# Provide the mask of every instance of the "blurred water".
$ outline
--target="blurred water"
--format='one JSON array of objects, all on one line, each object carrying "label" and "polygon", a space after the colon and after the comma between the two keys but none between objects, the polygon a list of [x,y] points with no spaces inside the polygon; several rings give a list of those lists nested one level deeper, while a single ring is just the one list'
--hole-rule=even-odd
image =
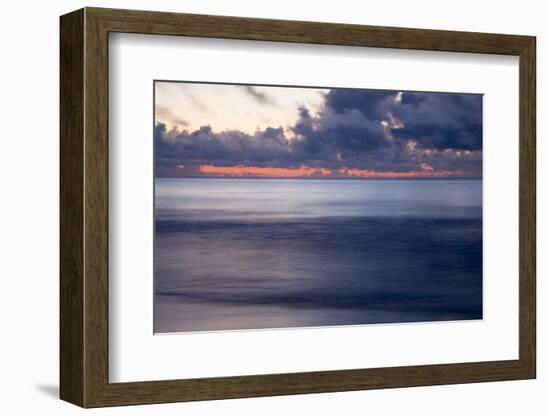
[{"label": "blurred water", "polygon": [[203,331],[241,329],[478,319],[482,318],[482,180],[356,180],[290,179],[203,179],[163,178],[156,180],[155,291],[155,332]]}]

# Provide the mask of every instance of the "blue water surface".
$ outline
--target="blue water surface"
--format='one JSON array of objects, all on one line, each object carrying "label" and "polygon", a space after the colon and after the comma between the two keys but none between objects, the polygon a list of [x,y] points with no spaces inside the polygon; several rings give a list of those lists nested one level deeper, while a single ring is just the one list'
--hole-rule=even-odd
[{"label": "blue water surface", "polygon": [[482,181],[477,179],[399,180],[286,179],[225,179],[157,178],[155,188],[155,332],[200,331],[436,321],[482,319]]}]

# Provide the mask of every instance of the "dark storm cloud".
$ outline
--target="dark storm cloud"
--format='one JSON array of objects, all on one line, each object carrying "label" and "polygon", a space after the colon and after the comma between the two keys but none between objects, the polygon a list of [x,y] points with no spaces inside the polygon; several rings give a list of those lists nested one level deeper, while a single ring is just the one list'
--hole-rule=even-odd
[{"label": "dark storm cloud", "polygon": [[394,116],[403,122],[404,128],[392,130],[393,137],[413,139],[423,146],[429,148],[442,149],[454,149],[475,151],[482,149],[482,99],[480,95],[450,94],[403,93],[401,105],[395,105]]},{"label": "dark storm cloud", "polygon": [[[194,131],[167,129],[164,124],[157,124],[155,131],[157,166],[167,171],[176,165],[197,166],[203,164],[210,164],[218,166],[299,167],[304,165],[328,169],[351,168],[398,172],[416,171],[420,169],[439,171],[459,171],[469,175],[481,175],[482,122],[481,117],[481,95],[424,93],[339,89],[329,91],[325,96],[324,106],[315,115],[303,106],[298,109],[296,122],[291,126],[285,126],[294,138],[287,140],[284,127],[269,127],[251,134],[235,130],[215,132],[208,125]],[[248,86],[247,92],[253,95],[259,92]],[[258,101],[270,99],[261,95],[255,97]]]},{"label": "dark storm cloud", "polygon": [[298,162],[297,155],[293,155],[290,150],[282,128],[274,128],[270,127],[253,135],[234,130],[215,133],[210,126],[204,126],[194,132],[171,130],[167,130],[165,124],[157,124],[155,128],[155,138],[157,158],[173,161],[173,164],[195,164],[210,163],[225,166],[229,166],[239,163],[249,163],[257,165],[265,165],[276,164],[281,166]]},{"label": "dark storm cloud", "polygon": [[330,108],[337,114],[344,114],[351,111],[358,111],[365,115],[368,119],[377,120],[381,120],[386,117],[387,111],[393,102],[396,96],[396,91],[370,91],[346,89],[336,89],[330,91],[326,97],[326,106]]},{"label": "dark storm cloud", "polygon": [[481,150],[482,132],[482,100],[480,95],[437,93],[425,93],[405,92],[401,94],[399,101],[395,92],[383,91],[366,92],[359,90],[331,90],[326,98],[326,105],[338,114],[345,114],[349,112],[358,111],[370,120],[388,120],[389,115],[403,124],[397,128],[390,128],[393,137],[414,140],[423,147],[441,150],[448,149]]}]

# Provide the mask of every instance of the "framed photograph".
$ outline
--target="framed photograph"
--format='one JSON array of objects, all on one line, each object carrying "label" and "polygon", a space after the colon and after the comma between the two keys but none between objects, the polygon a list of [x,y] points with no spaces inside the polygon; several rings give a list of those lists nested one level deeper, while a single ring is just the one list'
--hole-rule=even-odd
[{"label": "framed photograph", "polygon": [[535,293],[535,37],[91,8],[61,16],[61,381],[60,398],[83,407],[92,407],[526,379],[536,378]]}]

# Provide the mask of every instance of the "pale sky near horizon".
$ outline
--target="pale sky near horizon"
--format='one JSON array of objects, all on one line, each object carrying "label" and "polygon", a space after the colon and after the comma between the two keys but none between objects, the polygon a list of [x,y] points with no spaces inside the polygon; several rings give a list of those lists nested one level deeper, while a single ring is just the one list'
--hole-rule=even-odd
[{"label": "pale sky near horizon", "polygon": [[219,84],[172,82],[156,81],[155,86],[155,122],[166,124],[167,130],[175,127],[179,130],[185,129],[191,131],[197,130],[202,126],[210,125],[215,132],[227,130],[238,130],[248,134],[253,134],[256,130],[268,127],[291,127],[298,118],[298,108],[304,106],[313,113],[321,109],[324,101],[323,95],[327,93],[329,89],[289,87],[272,87]]}]

